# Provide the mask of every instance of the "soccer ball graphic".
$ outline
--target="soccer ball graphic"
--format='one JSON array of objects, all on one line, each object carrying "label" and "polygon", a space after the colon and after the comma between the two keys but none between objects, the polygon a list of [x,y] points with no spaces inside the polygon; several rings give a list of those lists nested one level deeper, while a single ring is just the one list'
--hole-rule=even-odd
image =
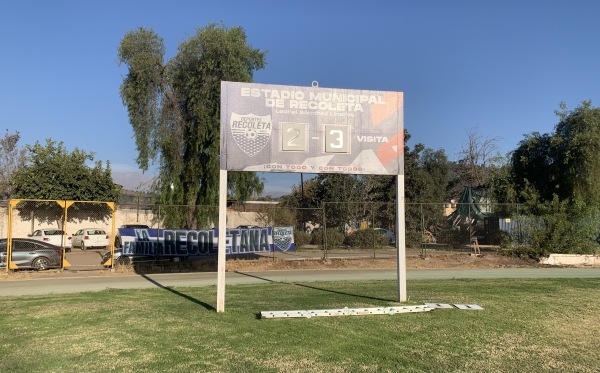
[{"label": "soccer ball graphic", "polygon": [[258,135],[256,130],[254,129],[247,129],[245,135],[248,140],[255,140]]}]

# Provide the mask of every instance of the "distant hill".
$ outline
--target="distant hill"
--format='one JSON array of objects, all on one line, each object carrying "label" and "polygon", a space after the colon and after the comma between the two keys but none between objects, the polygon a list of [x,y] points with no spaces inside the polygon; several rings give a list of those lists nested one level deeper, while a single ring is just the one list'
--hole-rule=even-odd
[{"label": "distant hill", "polygon": [[[116,172],[112,171],[112,176],[115,183],[121,185],[124,190],[136,192],[149,192],[154,176],[147,175],[137,172]],[[275,199],[279,198],[290,193],[290,187],[286,185],[281,185],[277,183],[268,183],[265,185],[265,189],[262,195],[265,196],[270,196]]]},{"label": "distant hill", "polygon": [[124,189],[134,191],[148,191],[152,183],[154,177],[149,175],[145,175],[141,173],[137,172],[112,172],[112,176],[115,183],[121,185]]}]

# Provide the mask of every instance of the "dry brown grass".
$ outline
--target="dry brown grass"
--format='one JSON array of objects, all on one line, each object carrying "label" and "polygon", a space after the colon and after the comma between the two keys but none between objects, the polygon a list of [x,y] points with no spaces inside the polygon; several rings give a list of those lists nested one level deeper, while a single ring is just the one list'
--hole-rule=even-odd
[{"label": "dry brown grass", "polygon": [[[365,256],[346,258],[338,258],[332,257],[327,259],[317,258],[306,258],[286,259],[267,257],[260,257],[228,259],[226,267],[230,271],[255,271],[321,269],[389,269],[398,267],[396,257],[390,257],[374,258],[365,254]],[[472,256],[467,253],[446,253],[442,254],[431,254],[424,258],[418,255],[407,255],[406,260],[406,265],[408,269],[427,268],[511,268],[540,266],[537,262],[499,255],[494,253],[485,254],[480,256]],[[115,273],[131,273],[136,272],[141,273],[207,271],[217,271],[216,260],[204,260],[195,262],[185,262],[174,265],[169,264],[163,265],[155,265],[145,264],[115,268]]]},{"label": "dry brown grass", "polygon": [[[235,271],[301,270],[306,269],[381,269],[396,268],[397,262],[395,257],[374,258],[368,255],[358,257],[318,259],[305,258],[285,259],[266,257],[227,259],[227,270]],[[464,253],[438,253],[428,254],[425,258],[415,254],[406,256],[406,265],[408,269],[445,268],[511,268],[540,266],[537,262],[491,253],[475,256]],[[0,273],[0,279],[22,279],[46,277],[54,277],[86,274],[101,275],[129,274],[140,273],[190,272],[199,271],[209,272],[217,270],[216,259],[205,260],[175,264],[140,264],[133,266],[117,266],[112,272],[108,270],[83,271],[53,270],[41,272],[31,271],[23,271],[8,273],[4,272]]]}]

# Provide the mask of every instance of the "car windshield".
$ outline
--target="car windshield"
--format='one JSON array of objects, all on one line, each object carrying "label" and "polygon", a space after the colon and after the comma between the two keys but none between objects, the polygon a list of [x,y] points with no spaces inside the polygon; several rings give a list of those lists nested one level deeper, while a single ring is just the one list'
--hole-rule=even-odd
[{"label": "car windshield", "polygon": [[62,230],[46,230],[43,232],[47,235],[61,235],[63,234]]}]

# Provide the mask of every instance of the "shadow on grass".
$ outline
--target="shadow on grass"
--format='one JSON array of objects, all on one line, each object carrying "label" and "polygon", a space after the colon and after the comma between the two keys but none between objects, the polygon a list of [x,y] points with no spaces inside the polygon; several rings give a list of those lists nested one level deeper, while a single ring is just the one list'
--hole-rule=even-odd
[{"label": "shadow on grass", "polygon": [[150,278],[144,274],[140,274],[141,278],[142,277],[151,283],[162,289],[166,290],[174,294],[184,298],[188,300],[201,306],[210,311],[216,311],[216,308],[206,303],[194,298],[190,296],[177,291],[171,288],[172,287],[165,286],[161,284],[155,280],[151,278]]},{"label": "shadow on grass", "polygon": [[354,297],[364,299],[381,301],[390,302],[396,302],[396,299],[388,299],[358,294],[354,294],[345,292],[312,286],[304,284],[276,281],[246,273],[237,271],[235,273],[246,276],[254,278],[268,282],[286,284],[309,289],[336,294]]}]

